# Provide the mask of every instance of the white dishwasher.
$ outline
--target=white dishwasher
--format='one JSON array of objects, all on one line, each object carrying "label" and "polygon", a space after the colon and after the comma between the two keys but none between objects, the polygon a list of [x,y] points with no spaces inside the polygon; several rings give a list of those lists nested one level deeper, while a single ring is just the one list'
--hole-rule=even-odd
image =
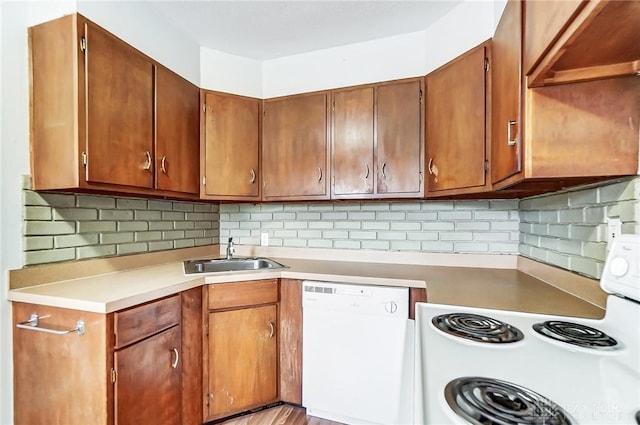
[{"label": "white dishwasher", "polygon": [[315,281],[304,281],[302,294],[303,316],[303,332],[302,403],[310,415],[349,424],[413,424],[414,351],[414,321],[409,319],[409,301],[408,288],[377,286],[367,286]]}]

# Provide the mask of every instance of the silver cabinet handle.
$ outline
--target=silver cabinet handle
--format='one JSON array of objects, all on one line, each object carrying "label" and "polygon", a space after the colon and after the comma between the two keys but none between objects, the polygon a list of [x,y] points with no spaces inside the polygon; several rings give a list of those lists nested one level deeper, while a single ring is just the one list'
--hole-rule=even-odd
[{"label": "silver cabinet handle", "polygon": [[321,167],[318,166],[317,168],[318,172],[318,180],[316,181],[320,182],[322,180],[323,176],[323,172],[321,168]]},{"label": "silver cabinet handle", "polygon": [[171,365],[171,367],[175,369],[177,367],[179,360],[179,354],[178,349],[174,347],[170,350],[173,352],[174,356],[174,360]]},{"label": "silver cabinet handle", "polygon": [[370,172],[369,166],[368,163],[365,163],[366,170],[364,178],[367,179],[368,179]]},{"label": "silver cabinet handle", "polygon": [[273,338],[275,334],[275,327],[274,322],[270,321],[269,324],[270,329],[269,338]]},{"label": "silver cabinet handle", "polygon": [[250,173],[250,184],[251,184],[255,183],[256,179],[256,174],[253,168],[252,170],[251,168]]},{"label": "silver cabinet handle", "polygon": [[161,160],[161,171],[165,174],[167,174],[166,167],[166,156],[163,156]]},{"label": "silver cabinet handle", "polygon": [[386,179],[385,169],[386,167],[386,163],[385,161],[382,165],[381,170],[382,177]]},{"label": "silver cabinet handle", "polygon": [[16,326],[17,328],[30,330],[53,334],[58,335],[65,335],[74,332],[78,332],[79,335],[83,335],[86,331],[85,325],[84,321],[78,320],[75,328],[67,330],[56,330],[47,328],[39,327],[39,320],[50,316],[45,316],[39,317],[37,313],[32,313],[29,320],[17,323]]},{"label": "silver cabinet handle", "polygon": [[508,146],[512,146],[516,145],[517,142],[515,138],[512,139],[512,127],[516,125],[516,121],[512,120],[511,120],[507,122],[507,144]]},{"label": "silver cabinet handle", "polygon": [[150,170],[152,162],[152,158],[150,153],[149,151],[145,151],[145,156],[146,154],[147,159],[143,167],[144,170]]},{"label": "silver cabinet handle", "polygon": [[433,175],[433,171],[432,167],[433,163],[433,158],[430,158],[428,164],[428,173],[431,175]]}]

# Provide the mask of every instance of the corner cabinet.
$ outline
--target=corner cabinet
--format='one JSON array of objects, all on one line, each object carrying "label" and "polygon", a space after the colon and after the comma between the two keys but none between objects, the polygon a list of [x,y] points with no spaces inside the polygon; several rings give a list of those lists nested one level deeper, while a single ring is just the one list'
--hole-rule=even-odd
[{"label": "corner cabinet", "polygon": [[571,186],[637,174],[639,121],[628,117],[640,117],[640,80],[636,77],[621,77],[527,89],[523,67],[522,39],[527,37],[523,22],[529,2],[509,0],[493,38],[492,118],[491,161],[490,166],[493,188],[503,195],[524,196],[558,190]]},{"label": "corner cabinet", "polygon": [[409,79],[332,91],[332,176],[331,199],[406,198],[418,198],[424,195],[423,180],[424,157],[423,140],[424,121],[423,116],[423,78]]},{"label": "corner cabinet", "polygon": [[329,160],[330,156],[329,141],[329,92],[318,92],[264,100],[263,105],[262,161],[263,189],[262,199],[266,201],[277,200],[314,200],[329,199]]},{"label": "corner cabinet", "polygon": [[278,401],[278,279],[256,281],[225,283],[209,285],[205,326],[203,377],[205,387],[204,402],[204,422],[210,421]]},{"label": "corner cabinet", "polygon": [[193,171],[198,165],[198,106],[199,92],[197,88],[79,14],[73,14],[29,28],[31,87],[31,164],[34,190],[77,189],[83,191],[93,191],[189,198],[195,198],[198,191],[198,173]]},{"label": "corner cabinet", "polygon": [[[13,323],[23,325],[29,329],[14,328],[13,338],[14,376],[14,417],[16,425],[62,423],[69,425],[99,424],[116,425],[151,423],[174,424],[202,424],[199,405],[194,410],[194,395],[201,391],[201,333],[197,339],[192,338],[192,329],[201,332],[201,287],[110,314],[103,314],[23,303],[13,302]],[[76,332],[78,322],[82,322],[84,333]],[[27,322],[33,313],[38,315],[38,321]]]},{"label": "corner cabinet", "polygon": [[426,80],[426,112],[427,134],[426,139],[427,161],[427,196],[439,196],[488,191],[490,187],[490,181],[486,175],[489,163],[488,148],[488,131],[490,131],[490,95],[491,91],[490,62],[491,42],[487,41],[427,75]]},{"label": "corner cabinet", "polygon": [[201,199],[259,201],[261,196],[260,149],[260,127],[261,101],[257,99],[210,91],[202,91],[201,164],[202,174]]},{"label": "corner cabinet", "polygon": [[595,0],[583,1],[573,0],[565,1],[525,1],[524,73],[528,76],[527,81],[529,87],[538,87],[549,85],[637,75],[640,70],[640,42],[638,42],[638,28],[640,28],[640,1]]}]

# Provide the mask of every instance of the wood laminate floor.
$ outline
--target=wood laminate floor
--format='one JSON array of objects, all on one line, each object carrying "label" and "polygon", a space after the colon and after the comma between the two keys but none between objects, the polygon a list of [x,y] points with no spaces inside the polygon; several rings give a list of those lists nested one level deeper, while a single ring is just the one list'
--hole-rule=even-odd
[{"label": "wood laminate floor", "polygon": [[223,422],[218,425],[344,425],[340,423],[307,415],[305,409],[299,407],[288,405],[281,405],[254,413],[235,418]]}]

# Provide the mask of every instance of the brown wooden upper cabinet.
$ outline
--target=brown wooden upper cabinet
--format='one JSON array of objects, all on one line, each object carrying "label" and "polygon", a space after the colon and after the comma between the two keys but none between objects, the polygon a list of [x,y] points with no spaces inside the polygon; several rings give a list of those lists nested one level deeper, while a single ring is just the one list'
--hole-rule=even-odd
[{"label": "brown wooden upper cabinet", "polygon": [[494,188],[518,196],[557,190],[574,185],[598,181],[614,177],[635,174],[638,167],[638,140],[640,108],[640,80],[636,77],[622,77],[536,88],[526,88],[522,64],[523,21],[529,2],[509,0],[493,37],[492,112],[491,177]]},{"label": "brown wooden upper cabinet", "polygon": [[329,199],[329,157],[330,153],[329,138],[329,92],[315,92],[265,100],[263,104],[263,129],[262,152],[263,200],[312,200]]},{"label": "brown wooden upper cabinet", "polygon": [[72,189],[193,198],[198,192],[198,159],[198,88],[179,77],[79,14],[73,14],[30,28],[29,35],[31,75],[31,164],[34,190]]},{"label": "brown wooden upper cabinet", "polygon": [[426,139],[427,161],[427,196],[449,195],[488,191],[490,181],[486,176],[488,161],[487,133],[489,128],[490,94],[490,41],[487,41],[427,75],[426,80],[426,119],[427,135]]},{"label": "brown wooden upper cabinet", "polygon": [[400,198],[421,197],[424,193],[422,182],[424,162],[423,157],[423,114],[422,110],[423,80],[414,78],[406,80],[347,88],[332,92],[332,199]]},{"label": "brown wooden upper cabinet", "polygon": [[594,0],[585,1],[575,0],[551,1],[531,0],[525,2],[524,30],[524,74],[528,76],[528,86],[533,87],[606,78],[636,75],[640,70],[640,45],[638,34],[640,26],[640,1]]},{"label": "brown wooden upper cabinet", "polygon": [[201,199],[236,200],[250,200],[259,201],[261,195],[260,174],[260,117],[261,101],[257,99],[204,90],[202,94],[203,109],[201,136],[201,165],[203,178],[201,188]]}]

